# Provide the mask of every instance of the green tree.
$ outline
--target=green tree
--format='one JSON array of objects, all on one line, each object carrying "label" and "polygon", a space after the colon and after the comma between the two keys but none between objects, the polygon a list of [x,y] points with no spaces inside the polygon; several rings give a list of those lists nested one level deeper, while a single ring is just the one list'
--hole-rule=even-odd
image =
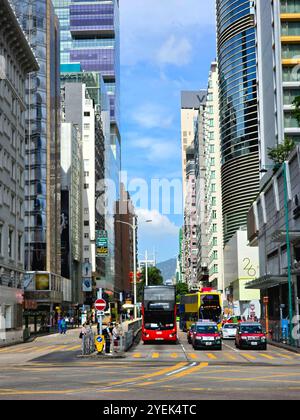
[{"label": "green tree", "polygon": [[280,167],[288,158],[291,152],[295,147],[295,143],[293,140],[286,138],[284,142],[285,143],[280,144],[275,148],[268,148],[268,155],[270,159],[274,162],[276,166]]},{"label": "green tree", "polygon": [[187,284],[185,283],[177,283],[176,286],[176,302],[179,303],[180,303],[180,298],[181,296],[189,293],[189,289]]},{"label": "green tree", "polygon": [[[158,268],[154,267],[149,267],[148,270],[148,285],[151,286],[158,285],[162,285],[164,282],[161,272]],[[140,303],[141,302],[143,298],[143,292],[145,284],[146,273],[145,268],[143,268],[141,278],[141,282],[137,284],[137,299]]]},{"label": "green tree", "polygon": [[292,115],[293,113],[293,115],[297,120],[299,127],[300,125],[300,96],[298,96],[294,99],[293,104],[295,106],[295,110],[294,108]]}]

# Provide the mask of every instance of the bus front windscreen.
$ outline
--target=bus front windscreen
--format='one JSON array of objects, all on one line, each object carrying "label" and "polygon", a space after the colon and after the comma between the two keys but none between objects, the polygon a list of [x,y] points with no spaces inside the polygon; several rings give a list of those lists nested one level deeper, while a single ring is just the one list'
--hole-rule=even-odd
[{"label": "bus front windscreen", "polygon": [[175,325],[174,324],[174,313],[173,311],[167,312],[146,312],[144,318],[144,326],[145,330],[157,330],[159,331],[170,330],[174,329]]},{"label": "bus front windscreen", "polygon": [[220,320],[222,310],[220,304],[219,295],[208,294],[208,295],[201,296],[201,304],[199,314],[199,318],[202,319],[207,319],[218,323]]}]

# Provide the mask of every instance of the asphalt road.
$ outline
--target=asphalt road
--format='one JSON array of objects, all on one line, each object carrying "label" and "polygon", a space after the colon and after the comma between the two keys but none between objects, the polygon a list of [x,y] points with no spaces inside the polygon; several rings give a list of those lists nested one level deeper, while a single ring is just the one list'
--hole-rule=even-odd
[{"label": "asphalt road", "polygon": [[300,399],[300,355],[269,346],[268,351],[240,351],[236,349],[233,342],[224,342],[223,351],[196,351],[187,343],[185,334],[180,334],[180,343],[176,345],[145,345],[141,343],[122,359],[102,358],[80,358],[80,346],[77,331],[70,332],[66,337],[62,336],[43,337],[35,342],[12,347],[0,350],[0,399],[18,400],[22,399],[65,399],[142,400],[149,399],[161,401],[175,400],[256,399]]}]

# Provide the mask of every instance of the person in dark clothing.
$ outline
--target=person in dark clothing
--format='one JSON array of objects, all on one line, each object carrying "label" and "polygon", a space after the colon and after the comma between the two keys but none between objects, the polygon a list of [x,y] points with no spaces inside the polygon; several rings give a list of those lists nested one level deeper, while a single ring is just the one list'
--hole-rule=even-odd
[{"label": "person in dark clothing", "polygon": [[111,342],[112,336],[110,329],[110,327],[109,325],[105,327],[103,331],[103,334],[105,338],[105,353],[108,354],[110,353]]}]

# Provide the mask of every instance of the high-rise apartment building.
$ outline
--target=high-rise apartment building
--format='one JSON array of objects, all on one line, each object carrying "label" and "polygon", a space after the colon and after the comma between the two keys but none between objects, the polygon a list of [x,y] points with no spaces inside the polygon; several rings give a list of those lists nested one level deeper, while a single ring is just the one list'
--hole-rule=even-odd
[{"label": "high-rise apartment building", "polygon": [[224,291],[223,249],[223,226],[221,176],[221,153],[219,123],[219,99],[218,76],[218,68],[217,63],[212,63],[208,81],[208,87],[206,105],[204,114],[205,124],[205,187],[206,209],[206,241],[208,248],[207,252],[208,262],[208,269],[209,283],[218,290]]},{"label": "high-rise apartment building", "polygon": [[0,0],[0,346],[23,340],[23,328],[22,309],[27,303],[23,301],[24,259],[24,238],[25,228],[24,224],[25,210],[25,113],[26,109],[25,94],[25,83],[28,72],[38,71],[38,63],[12,8],[9,0]]},{"label": "high-rise apartment building", "polygon": [[256,2],[257,52],[258,59],[257,64],[258,94],[260,138],[260,153],[261,169],[269,169],[273,163],[268,156],[268,148],[275,147],[287,138],[293,139],[296,143],[300,143],[300,129],[297,121],[293,114],[293,101],[300,96],[300,74],[299,70],[300,58],[300,2],[292,0],[283,0],[275,1],[268,0],[261,2]]},{"label": "high-rise apartment building", "polygon": [[259,190],[259,159],[257,103],[256,56],[255,16],[254,1],[250,0],[217,0],[217,41],[219,72],[219,92],[221,151],[222,161],[222,194],[224,237],[225,244],[241,226],[247,226],[247,213]]},{"label": "high-rise apartment building", "polygon": [[186,167],[187,163],[186,156],[186,152],[187,148],[193,145],[195,136],[195,122],[198,116],[198,112],[201,104],[206,96],[206,91],[182,91],[181,94],[181,137],[182,159],[182,169],[183,173],[182,177],[183,181],[183,203],[185,202],[186,190]]},{"label": "high-rise apartment building", "polygon": [[195,166],[195,153],[194,146],[192,145],[186,149],[186,192],[184,214],[184,259],[185,279],[191,289],[197,287],[197,259],[198,255],[197,240],[197,227],[196,204],[196,189]]}]

